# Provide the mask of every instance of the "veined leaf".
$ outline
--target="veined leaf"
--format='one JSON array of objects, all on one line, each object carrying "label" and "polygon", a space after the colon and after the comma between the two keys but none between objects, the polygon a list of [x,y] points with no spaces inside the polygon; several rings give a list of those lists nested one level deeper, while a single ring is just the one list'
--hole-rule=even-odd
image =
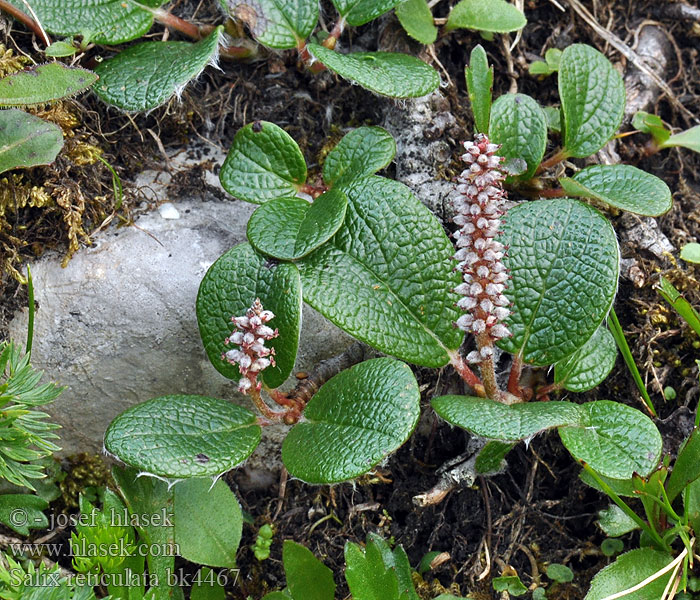
[{"label": "veined leaf", "polygon": [[437,37],[437,28],[434,24],[432,13],[427,3],[427,0],[407,0],[398,4],[395,11],[400,23],[409,36],[423,44],[428,45],[434,43]]},{"label": "veined leaf", "polygon": [[18,72],[0,79],[0,106],[23,106],[49,102],[77,94],[91,86],[97,79],[97,74],[79,67],[69,67],[59,62],[55,62],[36,66],[30,69]]},{"label": "veined leaf", "polygon": [[609,222],[594,208],[573,199],[557,199],[522,203],[508,211],[502,240],[510,249],[504,260],[512,275],[504,294],[514,303],[507,323],[513,335],[500,341],[499,346],[513,354],[521,354],[525,362],[537,365],[550,365],[566,358],[579,348],[591,337],[608,313],[616,292],[619,268],[619,251],[615,234]]},{"label": "veined leaf", "polygon": [[575,352],[555,365],[554,381],[565,389],[575,392],[582,392],[592,389],[604,380],[613,369],[617,355],[617,349],[614,338],[604,325],[601,325],[587,342]]},{"label": "veined leaf", "polygon": [[319,14],[318,0],[228,0],[228,9],[233,18],[246,24],[254,38],[260,43],[271,48],[286,49],[296,47],[310,35],[317,23]]},{"label": "veined leaf", "polygon": [[474,29],[485,32],[504,33],[515,31],[524,27],[527,21],[524,15],[513,5],[503,0],[461,0],[451,11],[444,30],[449,31],[458,28]]},{"label": "veined leaf", "polygon": [[504,94],[498,98],[491,108],[489,131],[491,141],[501,145],[499,154],[508,160],[521,159],[527,164],[527,170],[518,178],[527,179],[532,177],[543,158],[547,141],[547,121],[543,110],[535,100],[524,94]]},{"label": "veined leaf", "polygon": [[168,478],[181,478],[215,476],[231,469],[245,460],[259,444],[261,433],[256,417],[251,411],[226,401],[201,396],[183,395],[171,395],[153,399],[124,411],[110,424],[105,435],[105,448],[123,462],[145,473]]},{"label": "veined leaf", "polygon": [[559,94],[561,99],[564,122],[564,148],[568,155],[579,158],[586,157],[596,152],[610,140],[621,124],[625,106],[625,90],[622,78],[605,56],[593,48],[583,44],[573,44],[565,49],[560,59],[559,76]]},{"label": "veined leaf", "polygon": [[327,185],[335,185],[345,174],[349,178],[354,178],[372,174],[386,167],[394,158],[396,151],[396,145],[394,139],[387,131],[380,127],[361,127],[348,132],[328,154],[323,164],[323,179]]},{"label": "veined leaf", "polygon": [[285,540],[283,546],[283,562],[288,588],[293,598],[307,600],[333,600],[336,586],[333,577],[332,571],[319,560],[314,555],[309,549],[291,540]]},{"label": "veined leaf", "polygon": [[355,82],[375,93],[391,97],[402,98],[420,97],[429,94],[438,87],[440,80],[436,71],[420,59],[406,54],[385,52],[360,52],[341,54],[316,44],[308,44],[308,51],[328,68],[342,77]]},{"label": "veined leaf", "polygon": [[298,198],[283,198],[270,200],[258,208],[251,217],[247,229],[248,238],[258,251],[282,260],[296,260],[306,255],[326,242],[342,226],[347,206],[347,198],[341,190],[331,189],[320,196],[311,204],[305,200]]},{"label": "veined leaf", "polygon": [[691,150],[695,152],[700,152],[700,126],[696,126],[677,134],[672,135],[662,143],[661,142],[660,147],[665,148],[676,146],[680,146]]},{"label": "veined leaf", "polygon": [[301,185],[306,181],[307,169],[304,158],[296,142],[282,129],[275,124],[263,121],[257,121],[240,129],[237,133],[219,174],[221,183],[225,190],[235,197],[252,203],[261,204],[271,199],[295,196]]},{"label": "veined leaf", "polygon": [[671,191],[664,181],[651,174],[629,165],[593,165],[578,172],[572,178],[562,177],[560,182],[565,191],[572,196],[594,198],[617,208],[645,216],[658,216],[670,210],[672,203]]},{"label": "veined leaf", "polygon": [[661,436],[651,420],[639,411],[623,404],[606,400],[585,403],[580,407],[585,418],[579,423],[559,428],[559,434],[565,446],[576,459],[587,464],[598,473],[614,479],[627,479],[636,473],[645,478],[658,465],[662,448]]},{"label": "veined leaf", "polygon": [[282,459],[291,475],[309,483],[332,483],[348,480],[365,473],[405,442],[416,425],[420,410],[419,405],[420,395],[414,375],[408,365],[389,358],[379,358],[366,361],[340,373],[328,381],[313,397],[304,411],[304,422],[296,424],[283,442]]},{"label": "veined leaf", "polygon": [[[48,32],[62,36],[82,35],[86,31],[94,32],[90,40],[98,44],[117,45],[137,38],[147,33],[153,22],[152,10],[163,4],[165,0],[81,0],[42,0],[31,4],[39,20]],[[28,9],[22,0],[8,0],[26,14]]]},{"label": "veined leaf", "polygon": [[469,65],[465,69],[465,78],[475,124],[476,131],[485,134],[489,134],[489,124],[492,101],[493,73],[493,67],[489,67],[486,52],[480,44],[472,49]]},{"label": "veined leaf", "polygon": [[597,523],[604,533],[610,537],[618,537],[640,528],[639,525],[624,512],[620,507],[615,504],[611,504],[608,508],[600,511]]},{"label": "veined leaf", "polygon": [[[598,572],[591,582],[591,586],[584,600],[600,600],[633,587],[650,577],[668,565],[674,559],[670,554],[649,548],[639,548],[621,555],[614,562]],[[668,571],[637,591],[624,595],[625,600],[657,600],[662,597],[673,571]]]},{"label": "veined leaf", "polygon": [[134,45],[114,57],[99,64],[95,70],[100,79],[94,88],[97,94],[105,101],[127,111],[142,111],[155,108],[164,103],[174,95],[179,95],[186,85],[200,74],[206,66],[216,59],[222,27],[218,27],[208,36],[197,43],[181,42],[146,42]]},{"label": "veined leaf", "polygon": [[402,2],[404,0],[331,0],[341,16],[350,26],[358,26],[363,25],[387,12]]},{"label": "veined leaf", "polygon": [[451,324],[459,317],[454,305],[458,297],[452,291],[460,282],[459,275],[453,271],[453,248],[436,219],[403,184],[374,176],[354,180],[340,187],[349,199],[344,224],[331,240],[297,263],[301,273],[304,300],[345,331],[380,350],[408,361],[426,366],[442,366],[449,361],[448,351],[459,348],[463,334]]},{"label": "veined leaf", "polygon": [[30,167],[53,162],[63,146],[63,137],[61,129],[56,125],[17,109],[0,110],[0,173],[19,167]]}]

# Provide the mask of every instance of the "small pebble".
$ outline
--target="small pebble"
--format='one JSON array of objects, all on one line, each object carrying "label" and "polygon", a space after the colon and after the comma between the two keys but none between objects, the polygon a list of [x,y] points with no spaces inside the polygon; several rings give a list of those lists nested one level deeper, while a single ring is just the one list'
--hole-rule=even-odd
[{"label": "small pebble", "polygon": [[175,220],[180,218],[180,213],[172,203],[167,202],[162,204],[158,207],[159,213],[163,219]]}]

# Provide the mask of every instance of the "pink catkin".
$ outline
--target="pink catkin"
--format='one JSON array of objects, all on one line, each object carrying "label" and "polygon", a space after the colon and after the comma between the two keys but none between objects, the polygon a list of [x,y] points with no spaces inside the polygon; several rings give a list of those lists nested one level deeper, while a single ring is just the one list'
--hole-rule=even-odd
[{"label": "pink catkin", "polygon": [[265,324],[275,316],[271,311],[263,309],[260,299],[256,298],[251,308],[247,309],[245,316],[233,317],[231,320],[237,328],[225,342],[228,346],[229,342],[240,347],[227,351],[222,355],[222,359],[233,365],[237,365],[241,374],[238,388],[240,392],[245,394],[254,386],[259,393],[262,384],[257,381],[258,373],[269,366],[275,366],[274,349],[265,347],[265,342],[277,337],[279,333]]},{"label": "pink catkin", "polygon": [[[503,293],[510,275],[502,260],[505,252],[504,246],[496,239],[500,232],[506,199],[503,183],[506,177],[500,165],[503,159],[496,154],[500,146],[491,143],[486,135],[478,134],[473,142],[463,142],[466,151],[462,158],[468,166],[459,176],[457,190],[460,194],[453,203],[455,213],[454,222],[461,228],[454,234],[457,251],[453,259],[458,260],[457,269],[462,273],[463,282],[454,290],[462,296],[456,305],[465,312],[455,323],[460,329],[478,336],[488,335],[492,342],[512,334],[502,322],[511,314],[508,308],[510,303]],[[494,349],[489,345],[482,345],[481,349],[469,353],[466,358],[468,362],[479,363],[491,357]]]}]

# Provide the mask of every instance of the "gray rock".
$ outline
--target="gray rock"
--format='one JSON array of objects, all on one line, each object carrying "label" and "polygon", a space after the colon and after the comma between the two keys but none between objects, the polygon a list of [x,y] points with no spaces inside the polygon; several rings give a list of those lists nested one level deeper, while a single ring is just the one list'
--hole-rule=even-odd
[{"label": "gray rock", "polygon": [[[47,412],[64,428],[60,431],[63,454],[101,450],[104,431],[113,418],[127,408],[156,396],[176,393],[199,394],[246,403],[233,384],[219,374],[209,362],[200,341],[195,312],[195,302],[199,284],[208,267],[231,246],[245,241],[245,226],[255,206],[238,201],[173,201],[162,216],[157,210],[139,217],[135,226],[101,232],[92,247],[79,251],[64,270],[60,265],[60,256],[48,256],[31,266],[39,309],[36,315],[33,361],[36,367],[45,371],[46,377],[68,387]],[[310,371],[317,362],[344,351],[353,340],[313,310],[305,306],[300,350],[296,370]],[[279,444],[286,430],[285,426],[266,427],[263,442],[251,465],[261,464],[268,468],[278,466]],[[10,325],[10,336],[22,341],[26,335],[26,313],[18,314]]]}]

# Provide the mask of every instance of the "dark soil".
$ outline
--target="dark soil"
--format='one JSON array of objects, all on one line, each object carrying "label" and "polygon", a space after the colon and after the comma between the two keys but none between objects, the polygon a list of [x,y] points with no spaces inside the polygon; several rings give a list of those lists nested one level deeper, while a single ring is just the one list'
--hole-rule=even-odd
[{"label": "dark soil", "polygon": [[[576,573],[573,583],[552,588],[549,598],[583,598],[592,575],[609,561],[599,550],[604,536],[595,525],[597,512],[609,502],[577,479],[579,470],[553,434],[513,449],[504,473],[451,493],[440,505],[417,510],[411,498],[435,485],[437,468],[466,450],[467,435],[442,423],[428,407],[429,398],[456,384],[452,371],[418,370],[419,383],[426,385],[422,423],[414,437],[387,463],[353,484],[315,487],[289,480],[281,496],[277,480],[262,489],[252,486],[242,471],[227,476],[257,527],[246,526],[239,556],[240,579],[231,590],[233,599],[259,598],[267,591],[284,586],[280,540],[293,539],[305,545],[335,571],[341,599],[349,594],[342,575],[345,541],[363,542],[368,532],[379,532],[404,546],[413,566],[429,551],[449,552],[449,559],[419,582],[420,594],[429,599],[444,590],[480,598],[494,597],[490,580],[511,566],[527,585],[541,583],[553,586],[542,574],[547,562],[565,563]],[[298,141],[312,170],[317,169],[327,148],[339,138],[341,129],[367,123],[381,125],[387,101],[326,73],[314,76],[299,69],[293,51],[271,54],[268,60],[245,64],[225,63],[222,72],[208,69],[179,101],[145,115],[126,115],[103,105],[95,96],[87,94],[69,103],[82,123],[75,131],[102,149],[123,180],[127,191],[121,208],[113,204],[110,173],[98,163],[83,173],[67,160],[26,175],[35,183],[75,178],[88,201],[83,212],[84,244],[108,216],[128,222],[135,210],[141,210],[139,191],[128,184],[141,171],[164,161],[162,151],[176,150],[196,138],[227,149],[237,129],[255,119],[271,120],[284,128]],[[699,358],[692,333],[660,299],[652,287],[660,273],[670,278],[694,305],[700,305],[698,268],[623,245],[623,256],[637,258],[643,281],[640,287],[623,278],[615,308],[661,417],[659,424],[669,453],[674,453],[693,422],[689,414],[700,394],[694,358]],[[527,65],[550,47],[563,48],[576,41],[594,45],[624,69],[626,61],[570,9],[563,13],[551,2],[528,0],[524,5],[529,22],[513,51],[507,51],[513,37],[499,35],[490,43],[474,32],[458,31],[438,40],[434,47],[443,79],[453,82],[444,91],[460,124],[470,128],[470,116],[463,75],[464,62],[474,44],[482,42],[495,69],[495,97],[515,86],[547,106],[558,102],[555,77],[539,81],[527,75]],[[691,22],[664,16],[664,2],[611,0],[591,3],[599,23],[630,45],[644,20],[656,20],[672,40],[675,54],[665,78],[682,104],[693,114],[700,114],[699,40]],[[618,149],[623,160],[664,178],[674,193],[674,208],[657,221],[675,247],[700,238],[700,155],[679,149],[647,156],[645,135],[623,138]],[[53,246],[67,249],[69,225],[62,210],[25,208],[12,213],[0,235],[7,259],[9,239],[18,258],[26,260]],[[393,15],[345,35],[344,46],[412,52],[435,64],[422,47],[407,40]],[[621,359],[612,375],[594,392],[577,396],[582,401],[607,398],[640,407],[639,395]],[[13,311],[27,301],[25,293],[7,270],[1,274],[0,330]],[[277,530],[270,560],[258,562],[250,551],[259,524],[272,522]],[[694,124],[662,95],[650,109],[675,128],[686,128]],[[196,198],[204,177],[201,169],[177,178],[173,193]],[[31,49],[31,38],[17,26],[5,38],[6,46]],[[195,10],[197,3],[181,2],[176,11],[185,18]],[[660,393],[665,385],[677,390],[677,400],[664,402]],[[436,16],[446,16],[451,2],[443,1],[434,8]],[[197,12],[197,20],[215,22],[216,15]],[[612,215],[616,228],[623,217]]]}]

